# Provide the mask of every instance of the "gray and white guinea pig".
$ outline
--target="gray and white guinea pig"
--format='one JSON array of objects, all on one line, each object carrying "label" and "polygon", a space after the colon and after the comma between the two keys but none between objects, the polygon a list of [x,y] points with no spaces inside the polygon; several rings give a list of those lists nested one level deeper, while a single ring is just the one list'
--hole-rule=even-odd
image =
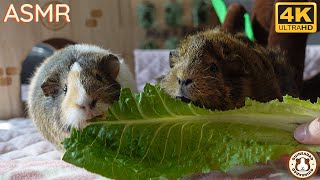
[{"label": "gray and white guinea pig", "polygon": [[44,136],[46,138],[60,149],[62,148],[61,141],[68,136],[71,127],[79,129],[83,128],[88,124],[87,120],[97,116],[103,115],[111,104],[119,98],[121,86],[130,88],[133,92],[137,91],[133,76],[127,66],[120,57],[114,54],[109,51],[93,45],[83,44],[78,44],[69,46],[56,52],[42,63],[35,73],[31,80],[28,102],[28,111],[30,116],[38,128]]}]

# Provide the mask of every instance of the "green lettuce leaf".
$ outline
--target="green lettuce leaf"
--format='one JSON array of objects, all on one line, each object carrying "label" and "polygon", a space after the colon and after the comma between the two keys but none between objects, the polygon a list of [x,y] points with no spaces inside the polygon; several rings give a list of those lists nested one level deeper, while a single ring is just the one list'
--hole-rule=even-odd
[{"label": "green lettuce leaf", "polygon": [[[175,179],[189,174],[214,170],[226,171],[236,165],[250,166],[258,162],[264,162],[277,159],[283,155],[289,154],[301,146],[293,137],[293,132],[297,125],[311,121],[320,115],[320,102],[313,104],[308,101],[304,101],[285,95],[283,103],[276,100],[266,103],[262,103],[247,99],[244,107],[240,109],[227,111],[213,111],[175,100],[161,90],[159,86],[154,86],[147,84],[143,92],[136,94],[132,94],[129,89],[122,89],[120,99],[107,110],[108,118],[100,119],[80,131],[73,130],[70,137],[64,140],[64,144],[66,151],[63,160],[109,178],[122,179],[140,179],[164,177]],[[320,146],[307,146],[314,151],[319,151]]]}]

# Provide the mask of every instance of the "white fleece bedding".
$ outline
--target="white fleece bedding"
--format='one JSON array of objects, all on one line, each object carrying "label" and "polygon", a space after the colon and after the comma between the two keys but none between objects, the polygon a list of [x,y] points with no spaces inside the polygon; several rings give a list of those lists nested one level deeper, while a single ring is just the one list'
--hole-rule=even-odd
[{"label": "white fleece bedding", "polygon": [[61,153],[49,142],[44,139],[30,119],[20,118],[15,118],[8,120],[0,120],[0,179],[25,179],[29,180],[50,179],[84,179],[106,180],[106,178],[100,176],[89,172],[84,169],[72,165],[61,160]]},{"label": "white fleece bedding", "polygon": [[19,118],[15,118],[10,120],[0,120],[0,161],[3,160],[59,160],[61,155],[59,151],[56,150],[54,146],[43,138],[36,128],[33,123],[30,119]]}]

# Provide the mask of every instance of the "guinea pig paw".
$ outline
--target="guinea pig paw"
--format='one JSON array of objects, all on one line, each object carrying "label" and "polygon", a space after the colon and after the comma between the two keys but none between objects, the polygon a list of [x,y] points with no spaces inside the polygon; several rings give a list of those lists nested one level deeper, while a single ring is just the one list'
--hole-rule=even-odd
[{"label": "guinea pig paw", "polygon": [[191,101],[191,100],[183,96],[178,96],[175,98],[183,102],[190,103]]},{"label": "guinea pig paw", "polygon": [[66,125],[63,129],[64,132],[69,133],[72,127],[73,126],[69,125],[67,127]]}]

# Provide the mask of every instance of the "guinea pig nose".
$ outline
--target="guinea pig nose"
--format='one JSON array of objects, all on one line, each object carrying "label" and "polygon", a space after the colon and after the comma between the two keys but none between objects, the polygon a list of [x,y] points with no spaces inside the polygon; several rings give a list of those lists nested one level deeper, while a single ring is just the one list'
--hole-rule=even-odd
[{"label": "guinea pig nose", "polygon": [[93,100],[89,105],[92,110],[96,105],[97,101],[98,100]]},{"label": "guinea pig nose", "polygon": [[190,79],[188,79],[183,82],[185,83],[183,84],[188,85],[192,83],[192,80]]},{"label": "guinea pig nose", "polygon": [[188,79],[184,80],[178,79],[178,83],[181,85],[183,85],[187,86],[192,83],[192,79]]},{"label": "guinea pig nose", "polygon": [[97,100],[91,100],[93,101],[81,104],[77,104],[78,108],[84,110],[89,110],[95,108],[96,104],[97,104]]}]

